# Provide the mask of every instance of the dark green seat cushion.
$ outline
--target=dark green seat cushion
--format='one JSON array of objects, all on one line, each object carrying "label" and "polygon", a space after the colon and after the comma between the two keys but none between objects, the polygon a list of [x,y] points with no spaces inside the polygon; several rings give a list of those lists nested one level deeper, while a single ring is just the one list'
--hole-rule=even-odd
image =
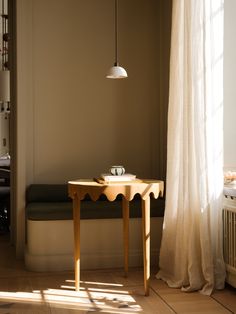
[{"label": "dark green seat cushion", "polygon": [[[67,185],[48,185],[31,185],[27,191],[26,202],[27,202],[26,209],[26,218],[32,220],[64,220],[73,219],[72,206],[72,202],[68,195],[68,189]],[[121,195],[115,201],[111,202],[107,201],[105,196],[102,196],[98,201],[94,202],[88,197],[81,201],[81,219],[91,219],[122,218],[122,210]],[[150,212],[151,210],[151,217],[162,217],[164,214],[164,209],[165,203],[163,197],[158,199],[151,199]],[[140,196],[137,195],[130,203],[130,217],[132,218],[141,217],[141,201]]]},{"label": "dark green seat cushion", "polygon": [[27,188],[26,193],[26,203],[37,202],[66,202],[71,201],[71,200],[68,195],[68,188],[67,184],[32,184]]},{"label": "dark green seat cushion", "polygon": [[[37,202],[71,202],[71,198],[68,195],[68,185],[66,184],[32,184],[27,188],[26,193],[26,203]],[[106,196],[102,194],[99,200],[106,200]],[[90,196],[89,198],[88,194],[85,198],[85,200],[90,200]]]}]

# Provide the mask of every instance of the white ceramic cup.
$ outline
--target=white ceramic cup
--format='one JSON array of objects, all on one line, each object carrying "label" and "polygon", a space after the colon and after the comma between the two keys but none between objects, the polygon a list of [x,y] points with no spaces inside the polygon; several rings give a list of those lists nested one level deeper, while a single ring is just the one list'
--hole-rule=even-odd
[{"label": "white ceramic cup", "polygon": [[110,173],[113,175],[123,175],[125,172],[125,168],[121,165],[115,165],[110,168]]}]

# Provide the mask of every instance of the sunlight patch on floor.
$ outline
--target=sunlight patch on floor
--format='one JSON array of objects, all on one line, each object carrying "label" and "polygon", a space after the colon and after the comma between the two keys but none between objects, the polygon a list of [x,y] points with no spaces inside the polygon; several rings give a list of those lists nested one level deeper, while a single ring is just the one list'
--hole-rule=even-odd
[{"label": "sunlight patch on floor", "polygon": [[[0,291],[0,296],[1,302],[7,302],[37,304],[41,303],[52,307],[56,307],[60,306],[60,308],[75,309],[83,311],[94,311],[114,313],[133,313],[142,312],[142,308],[136,301],[129,291],[122,289],[123,285],[117,284],[98,282],[86,281],[82,282],[85,286],[81,287],[80,291],[74,291],[75,287],[74,286],[60,286],[64,289],[53,289],[49,288],[42,290],[35,289],[31,292],[20,292],[22,291],[14,292]],[[66,280],[67,283],[73,283],[73,280]],[[108,286],[108,288],[100,288],[102,287]],[[67,289],[63,288],[67,287]]]}]

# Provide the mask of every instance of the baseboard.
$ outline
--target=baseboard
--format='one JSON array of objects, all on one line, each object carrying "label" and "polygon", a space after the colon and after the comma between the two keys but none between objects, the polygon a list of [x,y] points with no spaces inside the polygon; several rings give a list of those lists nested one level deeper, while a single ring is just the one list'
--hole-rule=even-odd
[{"label": "baseboard", "polygon": [[[30,254],[26,247],[25,254],[25,265],[28,271],[34,271],[38,272],[51,271],[74,271],[74,258],[72,254],[48,255],[36,255]],[[119,268],[123,267],[124,263],[123,252],[111,252],[109,253],[100,251],[94,253],[86,254],[86,253],[81,256],[81,269],[98,269],[115,268]],[[129,267],[142,267],[143,263],[143,254],[141,250],[134,250],[129,252]],[[158,265],[159,250],[151,250],[151,265]]]}]

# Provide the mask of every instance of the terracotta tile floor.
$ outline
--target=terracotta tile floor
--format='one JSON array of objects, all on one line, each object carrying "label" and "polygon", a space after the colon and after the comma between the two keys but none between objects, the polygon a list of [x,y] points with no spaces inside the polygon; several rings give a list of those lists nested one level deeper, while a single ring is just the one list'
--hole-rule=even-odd
[{"label": "terracotta tile floor", "polygon": [[23,261],[17,261],[14,256],[14,249],[9,243],[8,236],[0,235],[0,314],[22,314],[51,313],[55,314],[90,313],[135,313],[168,314],[175,313],[188,314],[192,313],[211,314],[236,313],[236,289],[227,286],[223,291],[217,291],[210,297],[204,296],[197,292],[191,293],[184,293],[177,289],[171,289],[164,282],[155,279],[153,274],[150,283],[150,296],[146,298],[143,294],[143,274],[142,269],[130,269],[128,278],[123,278],[123,271],[119,269],[109,270],[100,270],[82,271],[81,276],[81,291],[77,293],[74,289],[74,276],[73,272],[62,272],[40,273],[30,272],[25,270]]}]

